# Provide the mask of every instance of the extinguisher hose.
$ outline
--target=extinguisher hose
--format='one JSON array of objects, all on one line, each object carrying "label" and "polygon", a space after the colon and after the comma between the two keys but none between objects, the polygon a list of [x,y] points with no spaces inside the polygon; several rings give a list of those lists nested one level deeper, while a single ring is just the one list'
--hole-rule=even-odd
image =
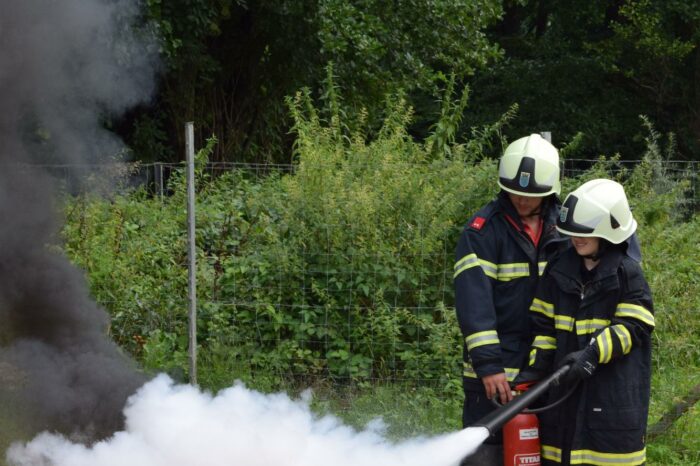
[{"label": "extinguisher hose", "polygon": [[536,408],[526,408],[521,412],[525,413],[535,414],[546,411],[555,407],[561,404],[565,401],[575,392],[579,385],[580,381],[575,384],[560,398],[553,402],[548,405]]},{"label": "extinguisher hose", "polygon": [[[486,427],[492,433],[493,433],[511,419],[521,412],[540,397],[542,394],[548,390],[551,384],[558,384],[561,377],[570,369],[570,365],[564,365],[543,380],[534,385],[523,394],[516,397],[508,403],[503,405],[499,404],[499,408],[493,411],[472,425],[479,426]],[[554,406],[549,406],[548,409]],[[562,402],[563,400],[557,402]]]},{"label": "extinguisher hose", "polygon": [[[581,382],[578,381],[561,397],[548,405],[536,408],[526,408],[521,411],[522,413],[535,414],[549,410],[561,404],[565,401],[575,392]],[[546,385],[548,387],[553,383],[559,383],[559,379],[564,373],[568,372],[569,366],[563,366],[557,373],[558,377],[552,377],[537,385]],[[499,408],[506,405],[501,404],[494,396],[491,401]],[[542,393],[542,390],[537,393]]]}]

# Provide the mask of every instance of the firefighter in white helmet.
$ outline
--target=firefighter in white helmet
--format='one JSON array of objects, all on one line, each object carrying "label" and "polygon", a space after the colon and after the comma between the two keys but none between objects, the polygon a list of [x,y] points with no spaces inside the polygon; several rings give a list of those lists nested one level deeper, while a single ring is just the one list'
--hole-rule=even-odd
[{"label": "firefighter in white helmet", "polygon": [[651,336],[655,323],[651,294],[634,248],[637,223],[632,214],[623,187],[613,180],[597,179],[584,184],[566,197],[557,222],[557,230],[571,237],[572,248],[564,251],[548,265],[530,309],[533,339],[529,361],[532,370],[547,373],[565,364],[571,366],[564,383],[550,391],[551,402],[572,389],[576,391],[564,403],[540,415],[543,465],[640,465],[646,462],[645,437],[650,392]]},{"label": "firefighter in white helmet", "polygon": [[499,163],[499,177],[498,184],[505,191],[514,194],[535,197],[543,197],[560,193],[560,172],[558,151],[552,144],[536,133],[530,136],[518,139],[507,147]]},{"label": "firefighter in white helmet", "polygon": [[[463,335],[464,351],[463,385],[465,397],[463,413],[463,426],[469,426],[495,408],[490,399],[494,397],[505,403],[512,398],[510,384],[527,361],[529,342],[528,311],[540,276],[549,257],[567,243],[557,232],[555,226],[560,204],[557,197],[560,190],[558,151],[552,144],[536,133],[513,141],[500,158],[498,180],[501,191],[496,198],[472,216],[463,230],[457,247],[454,274],[457,318]],[[499,435],[491,438],[463,464],[502,465],[501,440]]]}]

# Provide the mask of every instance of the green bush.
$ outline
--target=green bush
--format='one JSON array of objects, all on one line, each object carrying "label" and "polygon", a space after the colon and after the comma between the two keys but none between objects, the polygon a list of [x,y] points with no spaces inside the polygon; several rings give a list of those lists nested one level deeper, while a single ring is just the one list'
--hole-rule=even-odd
[{"label": "green bush", "polygon": [[[324,120],[305,91],[288,101],[295,124],[295,163],[293,169],[256,176],[252,170],[235,170],[213,178],[203,168],[215,139],[198,154],[197,187],[197,246],[199,383],[215,390],[239,379],[260,390],[291,389],[330,384],[334,388],[320,393],[341,393],[368,412],[347,416],[358,423],[386,408],[390,400],[405,408],[414,394],[444,418],[446,409],[459,419],[461,340],[453,309],[452,272],[454,245],[465,220],[496,193],[496,162],[483,157],[482,148],[499,143],[502,121],[474,132],[474,139],[460,145],[446,140],[450,150],[435,149],[435,137],[421,144],[405,132],[412,113],[400,96],[389,100],[382,130],[369,138],[361,113],[358,121],[346,122],[332,98]],[[86,272],[94,295],[112,314],[111,336],[149,370],[166,371],[183,381],[188,371],[187,301],[186,185],[182,171],[170,179],[171,196],[153,197],[141,190],[108,198],[84,196],[66,199],[65,251]],[[660,136],[650,129],[644,161],[629,170],[620,170],[616,159],[603,159],[579,178],[565,180],[563,194],[592,177],[612,177],[624,182],[637,219],[644,256],[643,265],[654,294],[657,319],[654,358],[654,390],[650,417],[653,422],[691,387],[700,362],[699,282],[698,217],[683,221],[688,212],[678,209],[687,185],[675,182],[664,170]],[[650,458],[670,462],[691,457],[698,441],[690,439],[680,445],[662,435],[653,445]],[[454,427],[454,423],[424,419],[411,407],[410,431],[418,423],[431,430]],[[688,426],[697,425],[697,414],[689,414]],[[368,401],[381,390],[380,403]]]}]

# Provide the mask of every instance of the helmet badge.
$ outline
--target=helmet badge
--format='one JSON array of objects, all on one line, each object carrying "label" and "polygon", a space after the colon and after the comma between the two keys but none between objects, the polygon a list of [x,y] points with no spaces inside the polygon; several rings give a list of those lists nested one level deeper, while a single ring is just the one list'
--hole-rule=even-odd
[{"label": "helmet badge", "polygon": [[559,217],[561,223],[566,223],[566,219],[568,215],[569,208],[567,207],[561,207]]},{"label": "helmet badge", "polygon": [[519,181],[519,185],[524,188],[528,186],[530,181],[530,176],[531,174],[527,172],[521,172],[520,175]]}]

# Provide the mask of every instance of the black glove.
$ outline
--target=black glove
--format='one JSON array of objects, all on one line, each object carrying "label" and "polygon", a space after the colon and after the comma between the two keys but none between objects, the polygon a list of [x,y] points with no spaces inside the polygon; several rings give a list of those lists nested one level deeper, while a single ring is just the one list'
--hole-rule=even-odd
[{"label": "black glove", "polygon": [[559,367],[569,364],[570,368],[564,377],[565,382],[570,383],[574,383],[588,378],[592,376],[597,367],[599,356],[597,345],[591,344],[584,349],[567,354],[564,358]]}]

